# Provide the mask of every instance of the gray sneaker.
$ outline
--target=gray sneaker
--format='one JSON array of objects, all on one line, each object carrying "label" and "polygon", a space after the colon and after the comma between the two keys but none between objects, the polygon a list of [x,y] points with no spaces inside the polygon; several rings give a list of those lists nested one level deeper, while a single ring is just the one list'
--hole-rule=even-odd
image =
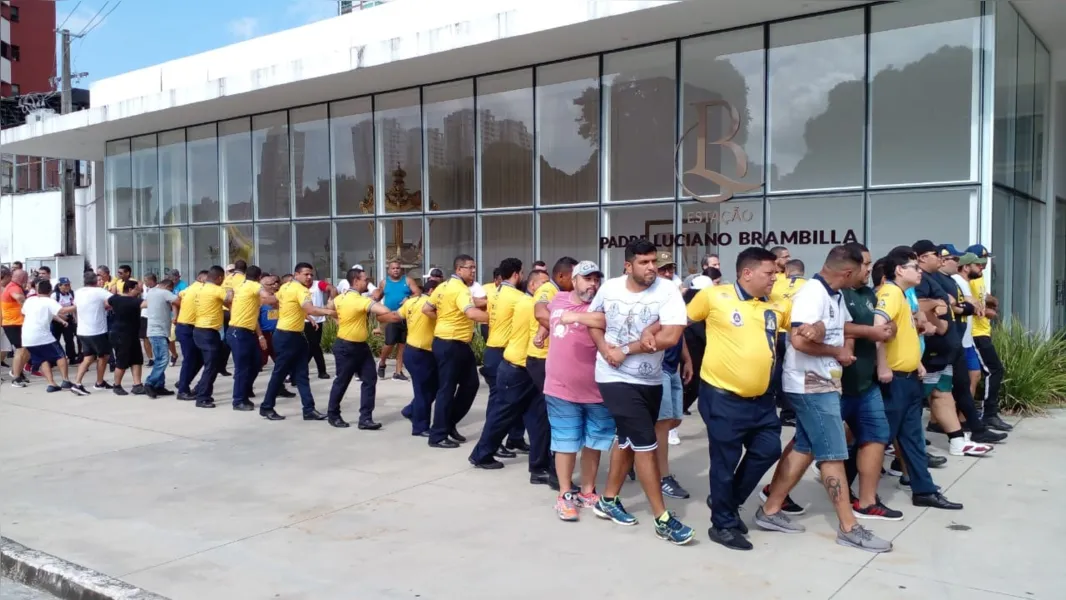
[{"label": "gray sneaker", "polygon": [[837,534],[836,543],[843,546],[850,547],[870,552],[877,553],[889,552],[893,549],[892,542],[879,538],[871,531],[858,524],[856,524],[849,533],[839,529]]},{"label": "gray sneaker", "polygon": [[762,507],[758,507],[754,520],[755,524],[763,529],[790,534],[795,534],[802,533],[806,531],[805,527],[799,523],[795,523],[782,511],[769,515],[765,513]]}]

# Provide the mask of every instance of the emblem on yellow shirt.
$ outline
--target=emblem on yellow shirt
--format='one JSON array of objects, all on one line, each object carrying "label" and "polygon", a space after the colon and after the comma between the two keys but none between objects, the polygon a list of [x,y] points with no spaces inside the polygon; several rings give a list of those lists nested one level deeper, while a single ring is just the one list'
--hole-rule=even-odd
[{"label": "emblem on yellow shirt", "polygon": [[743,326],[743,320],[741,315],[738,309],[734,309],[731,320],[732,324],[736,327]]}]

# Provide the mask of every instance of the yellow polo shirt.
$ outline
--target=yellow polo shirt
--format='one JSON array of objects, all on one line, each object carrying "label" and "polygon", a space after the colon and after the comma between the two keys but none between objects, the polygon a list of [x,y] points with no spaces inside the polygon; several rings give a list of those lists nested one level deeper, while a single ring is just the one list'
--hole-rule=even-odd
[{"label": "yellow polo shirt", "polygon": [[[972,316],[972,337],[987,337],[991,336],[991,321],[986,317]],[[988,294],[982,277],[968,281],[972,297],[979,302],[984,303]]]},{"label": "yellow polo shirt", "polygon": [[219,330],[223,328],[223,309],[226,293],[225,289],[212,283],[205,283],[196,297],[196,318],[194,326],[197,328]]},{"label": "yellow polo shirt", "polygon": [[877,292],[877,305],[874,314],[879,314],[896,325],[897,331],[893,339],[884,343],[888,365],[893,371],[908,372],[917,371],[922,353],[918,334],[914,324],[910,305],[902,289],[894,283],[886,282]]},{"label": "yellow polo shirt", "polygon": [[[531,331],[529,336],[528,351],[528,356],[533,358],[546,359],[548,352],[550,336],[545,339],[543,348],[538,348],[533,344],[533,340],[539,327],[539,324],[534,317],[532,325],[530,324]],[[545,305],[549,304],[559,291],[558,286],[550,280],[538,287],[534,295],[534,304],[541,304]]]},{"label": "yellow polo shirt", "polygon": [[488,303],[489,315],[489,337],[485,345],[493,348],[501,348],[505,347],[510,336],[515,304],[525,295],[509,283],[504,283],[499,290],[490,295]]},{"label": "yellow polo shirt", "polygon": [[[776,277],[775,282],[770,295],[770,301],[775,302],[790,309],[793,296],[802,288],[806,281],[805,278],[798,276],[789,277],[780,272]],[[780,322],[778,332],[788,332],[791,328],[789,323]]]},{"label": "yellow polo shirt", "polygon": [[180,306],[177,323],[187,325],[194,325],[197,317],[196,303],[196,299],[205,284],[194,281],[177,295],[182,299]]},{"label": "yellow polo shirt", "polygon": [[233,288],[234,292],[231,308],[230,326],[255,331],[259,319],[261,303],[260,299],[261,283],[252,281],[246,281]]},{"label": "yellow polo shirt", "polygon": [[707,340],[713,340],[713,346],[705,353],[700,372],[701,379],[710,385],[745,398],[761,397],[770,387],[775,363],[776,335],[782,323],[789,323],[789,308],[784,304],[750,296],[735,284],[730,286],[723,285],[702,289],[687,306],[688,318],[693,321],[705,321]]},{"label": "yellow polo shirt", "polygon": [[458,277],[454,275],[435,288],[429,301],[430,305],[436,308],[437,316],[435,325],[434,336],[443,340],[452,340],[470,343],[474,332],[474,321],[465,315],[465,311],[475,306],[468,287],[464,281]]},{"label": "yellow polo shirt", "polygon": [[275,295],[278,300],[279,315],[277,330],[303,333],[306,315],[303,309],[303,304],[311,302],[311,294],[309,288],[294,280],[283,285]]},{"label": "yellow polo shirt", "polygon": [[349,290],[334,299],[334,305],[338,315],[337,319],[339,324],[337,338],[353,343],[366,342],[369,337],[369,315],[371,308],[375,302],[369,298],[351,290]]},{"label": "yellow polo shirt", "polygon": [[534,297],[524,294],[516,303],[512,323],[511,332],[504,350],[503,358],[513,365],[525,368],[530,342],[531,323],[536,323],[534,316]]},{"label": "yellow polo shirt", "polygon": [[[221,286],[225,289],[233,289],[235,290],[243,284],[246,280],[246,275],[243,273],[236,272],[225,277]],[[231,309],[227,308],[225,310],[229,311]]]},{"label": "yellow polo shirt", "polygon": [[408,346],[427,351],[432,351],[435,323],[433,318],[423,313],[422,308],[429,299],[427,295],[412,296],[405,300],[398,312],[407,321],[407,333],[406,342]]}]

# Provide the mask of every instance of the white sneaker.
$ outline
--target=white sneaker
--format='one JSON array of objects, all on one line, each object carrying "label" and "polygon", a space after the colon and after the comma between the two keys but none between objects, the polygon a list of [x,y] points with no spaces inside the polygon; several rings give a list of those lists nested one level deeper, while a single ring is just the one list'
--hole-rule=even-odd
[{"label": "white sneaker", "polygon": [[967,436],[962,438],[955,438],[950,440],[949,449],[950,454],[956,456],[973,456],[978,457],[987,455],[994,450],[994,446],[988,444],[976,443],[969,440]]},{"label": "white sneaker", "polygon": [[821,482],[821,472],[817,462],[815,461],[811,463],[809,469],[813,474],[816,481]]},{"label": "white sneaker", "polygon": [[679,445],[681,442],[677,429],[676,428],[669,431],[668,440],[669,445]]}]

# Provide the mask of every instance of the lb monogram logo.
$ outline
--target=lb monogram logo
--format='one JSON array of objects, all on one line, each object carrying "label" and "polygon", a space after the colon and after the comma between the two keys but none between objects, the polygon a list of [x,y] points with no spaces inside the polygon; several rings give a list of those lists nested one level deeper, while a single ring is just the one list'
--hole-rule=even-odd
[{"label": "lb monogram logo", "polygon": [[[735,180],[721,173],[707,167],[707,147],[712,144],[730,150],[735,159],[737,172],[735,176],[740,179],[746,176],[748,169],[748,156],[742,147],[733,140],[739,132],[741,124],[739,114],[736,108],[725,100],[718,99],[691,104],[698,110],[697,123],[688,128],[681,137],[675,149],[675,164],[681,165],[677,159],[683,143],[692,131],[696,130],[696,144],[695,165],[686,171],[675,173],[683,193],[701,202],[710,204],[726,202],[736,194],[752,191],[762,187],[761,183],[750,184]],[[708,141],[709,117],[712,109],[726,110],[729,120],[729,127],[719,139]],[[701,196],[691,191],[684,183],[684,175],[692,175],[713,182],[721,188],[718,194]]]}]

